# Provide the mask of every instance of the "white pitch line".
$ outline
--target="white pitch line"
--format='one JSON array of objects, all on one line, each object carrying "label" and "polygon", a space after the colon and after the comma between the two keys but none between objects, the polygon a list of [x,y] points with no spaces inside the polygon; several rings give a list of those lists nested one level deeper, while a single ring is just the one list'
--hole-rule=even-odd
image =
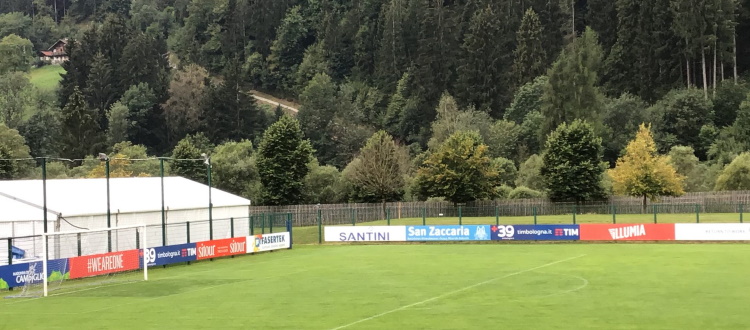
[{"label": "white pitch line", "polygon": [[586,256],[586,254],[564,259],[528,269],[512,273],[481,282],[468,286],[446,293],[421,301],[407,305],[362,319],[348,324],[331,329],[332,330],[339,330],[364,322],[378,318],[386,315],[430,302],[465,291],[499,280],[529,272],[539,269]]}]

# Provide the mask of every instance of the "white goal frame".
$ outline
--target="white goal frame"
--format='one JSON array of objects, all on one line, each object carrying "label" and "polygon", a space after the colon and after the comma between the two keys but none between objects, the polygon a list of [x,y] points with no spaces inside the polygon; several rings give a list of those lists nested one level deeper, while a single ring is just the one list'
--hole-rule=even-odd
[{"label": "white goal frame", "polygon": [[110,232],[110,236],[112,231],[126,229],[137,229],[139,232],[142,231],[142,238],[141,247],[137,250],[141,250],[141,257],[140,257],[143,267],[144,281],[148,280],[148,262],[147,227],[145,224],[136,225],[121,226],[88,230],[79,230],[43,233],[42,242],[43,256],[42,260],[43,288],[43,297],[48,297],[48,282],[47,278],[49,254],[48,247],[48,237],[53,236],[76,234],[81,234],[101,232]]}]

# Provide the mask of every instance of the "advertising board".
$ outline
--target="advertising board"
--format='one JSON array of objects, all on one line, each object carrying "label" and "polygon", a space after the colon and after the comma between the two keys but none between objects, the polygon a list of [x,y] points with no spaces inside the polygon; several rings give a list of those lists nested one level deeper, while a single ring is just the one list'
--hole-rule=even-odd
[{"label": "advertising board", "polygon": [[392,242],[397,241],[406,241],[406,231],[405,226],[326,226],[325,229],[324,239],[328,242],[363,242],[384,241],[388,241]]},{"label": "advertising board", "polygon": [[253,253],[257,252],[277,250],[282,249],[286,249],[290,247],[290,232],[283,232],[281,233],[276,233],[259,235],[249,236],[247,238],[247,242],[251,244],[251,248],[247,248],[247,253]]},{"label": "advertising board", "polygon": [[[174,245],[150,248],[146,249],[146,257],[140,261],[146,260],[149,267],[165,265],[175,263],[192,261],[197,260],[197,250],[196,243],[190,243],[186,244]],[[142,268],[142,261],[141,266]]]},{"label": "advertising board", "polygon": [[[31,284],[42,283],[43,277],[43,266],[41,261],[34,261],[27,263],[22,263],[4,266],[0,266],[0,290],[15,287],[23,286],[26,284]],[[49,260],[47,274],[49,281],[54,281],[62,279],[66,279],[70,277],[68,259],[65,259],[61,259]]]},{"label": "advertising board", "polygon": [[490,240],[490,225],[444,225],[442,226],[406,226],[406,241],[481,241]]},{"label": "advertising board", "polygon": [[246,237],[240,237],[197,242],[196,244],[197,254],[196,259],[199,260],[241,254],[246,254]]},{"label": "advertising board", "polygon": [[580,238],[578,225],[494,225],[490,227],[492,240],[577,240]]},{"label": "advertising board", "polygon": [[137,269],[141,266],[140,257],[140,250],[128,250],[109,253],[91,255],[69,258],[70,268],[70,279],[101,275]]},{"label": "advertising board", "polygon": [[675,224],[580,224],[580,240],[605,240],[609,241],[630,240],[675,240]]},{"label": "advertising board", "polygon": [[750,241],[750,224],[739,223],[731,224],[715,224],[694,223],[690,224],[675,224],[675,240],[682,240],[709,241],[729,241],[746,240]]}]

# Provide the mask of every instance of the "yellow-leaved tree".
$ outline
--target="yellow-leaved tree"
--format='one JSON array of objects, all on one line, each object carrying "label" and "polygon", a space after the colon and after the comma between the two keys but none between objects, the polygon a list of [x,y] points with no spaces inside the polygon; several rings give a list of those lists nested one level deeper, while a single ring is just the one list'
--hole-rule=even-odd
[{"label": "yellow-leaved tree", "polygon": [[609,172],[612,179],[614,192],[621,195],[643,196],[643,207],[645,212],[647,199],[655,200],[660,196],[679,196],[684,194],[683,185],[684,177],[678,174],[675,169],[670,163],[668,157],[657,153],[656,146],[650,130],[650,125],[641,124],[635,138],[627,145],[625,154],[617,160],[616,167]]},{"label": "yellow-leaved tree", "polygon": [[[129,168],[131,164],[131,161],[127,159],[127,156],[122,154],[116,154],[110,158],[110,177],[114,178],[133,177],[133,172]],[[92,169],[86,176],[88,178],[102,178],[106,177],[106,172],[105,163],[101,162],[98,166]]]}]

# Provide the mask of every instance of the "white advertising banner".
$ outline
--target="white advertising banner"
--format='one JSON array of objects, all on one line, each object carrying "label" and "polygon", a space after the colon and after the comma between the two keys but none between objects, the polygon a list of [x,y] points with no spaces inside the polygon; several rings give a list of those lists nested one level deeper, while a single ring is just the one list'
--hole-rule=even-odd
[{"label": "white advertising banner", "polygon": [[675,239],[678,240],[715,241],[729,241],[750,240],[750,224],[739,223],[731,224],[725,224],[692,223],[694,224],[675,224]]},{"label": "white advertising banner", "polygon": [[286,249],[290,247],[290,232],[283,232],[281,233],[276,233],[259,235],[249,236],[246,237],[248,246],[247,253],[251,253],[276,250],[281,249]]},{"label": "white advertising banner", "polygon": [[326,226],[324,237],[326,242],[363,242],[386,241],[394,242],[395,241],[406,241],[406,226]]}]

